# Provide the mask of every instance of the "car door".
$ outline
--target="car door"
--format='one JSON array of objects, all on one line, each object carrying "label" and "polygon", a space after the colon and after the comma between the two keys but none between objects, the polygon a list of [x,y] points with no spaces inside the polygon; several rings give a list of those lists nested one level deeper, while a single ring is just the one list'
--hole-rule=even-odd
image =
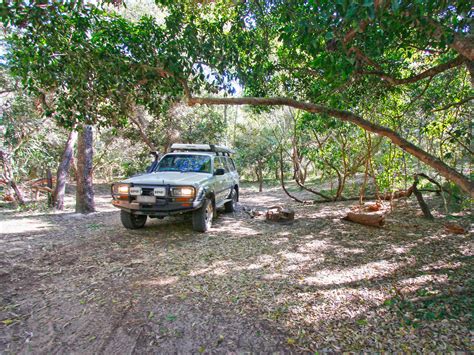
[{"label": "car door", "polygon": [[[226,198],[228,194],[227,181],[227,174],[222,175],[214,175],[215,183],[215,192],[216,205],[220,205],[225,198]],[[214,173],[219,169],[224,169],[226,172],[226,166],[225,162],[221,156],[215,156],[214,159]]]},{"label": "car door", "polygon": [[237,171],[236,170],[235,165],[231,157],[226,157],[226,160],[229,172],[229,183],[231,188],[235,187],[234,186],[239,184],[239,175]]}]

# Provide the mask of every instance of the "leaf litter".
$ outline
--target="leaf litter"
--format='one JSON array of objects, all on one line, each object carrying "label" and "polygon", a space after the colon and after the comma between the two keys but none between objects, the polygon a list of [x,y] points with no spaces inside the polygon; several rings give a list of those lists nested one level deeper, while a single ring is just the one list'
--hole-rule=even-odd
[{"label": "leaf litter", "polygon": [[[379,230],[339,220],[353,206],[347,202],[309,206],[295,205],[274,189],[261,194],[245,190],[241,194],[241,205],[251,209],[265,209],[260,203],[263,197],[296,210],[296,222],[292,225],[269,224],[249,216],[243,209],[230,215],[220,214],[209,234],[192,232],[189,215],[149,221],[143,230],[127,231],[120,224],[117,211],[104,202],[98,206],[98,213],[82,218],[69,218],[71,211],[30,216],[26,213],[1,217],[0,223],[9,223],[8,232],[0,234],[0,352],[185,352],[201,352],[408,351],[473,351],[471,342],[473,298],[471,234],[446,228],[447,217],[430,222],[416,216],[417,206],[410,201],[395,208],[387,217],[387,224]],[[455,222],[468,232],[469,216],[460,216]],[[106,201],[107,189],[99,190],[100,201]],[[10,218],[18,218],[17,231]]]}]

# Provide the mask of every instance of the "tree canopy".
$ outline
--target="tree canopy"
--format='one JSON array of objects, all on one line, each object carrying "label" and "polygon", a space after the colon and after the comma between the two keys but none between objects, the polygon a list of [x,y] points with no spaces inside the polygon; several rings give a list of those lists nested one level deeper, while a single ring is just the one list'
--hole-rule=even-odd
[{"label": "tree canopy", "polygon": [[[454,155],[438,130],[449,131],[452,144],[461,144],[469,133],[472,93],[474,48],[470,20],[473,16],[470,1],[305,1],[165,1],[156,1],[163,14],[163,18],[144,16],[137,20],[126,18],[107,7],[75,2],[46,4],[13,2],[3,5],[2,20],[7,30],[8,62],[13,73],[31,93],[39,97],[45,114],[55,117],[61,125],[71,126],[78,122],[93,123],[103,126],[119,126],[125,123],[132,107],[137,104],[143,105],[151,112],[159,112],[164,104],[184,99],[190,104],[247,104],[259,106],[284,105],[307,111],[322,119],[332,117],[355,124],[365,130],[389,138],[394,144],[428,165],[472,195],[473,185],[469,178],[457,170],[457,163],[465,157],[466,146],[462,157]],[[237,88],[243,91],[243,97],[232,96]],[[113,2],[119,7],[127,4]],[[428,131],[429,141],[423,139]]]}]

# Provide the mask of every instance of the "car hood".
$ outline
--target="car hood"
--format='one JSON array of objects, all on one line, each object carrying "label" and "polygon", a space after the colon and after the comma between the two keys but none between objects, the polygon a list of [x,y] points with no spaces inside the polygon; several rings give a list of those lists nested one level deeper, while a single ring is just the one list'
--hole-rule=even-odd
[{"label": "car hood", "polygon": [[193,186],[199,184],[208,179],[212,177],[212,174],[191,172],[153,172],[129,178],[123,181],[124,183],[128,183],[150,185],[191,185]]}]

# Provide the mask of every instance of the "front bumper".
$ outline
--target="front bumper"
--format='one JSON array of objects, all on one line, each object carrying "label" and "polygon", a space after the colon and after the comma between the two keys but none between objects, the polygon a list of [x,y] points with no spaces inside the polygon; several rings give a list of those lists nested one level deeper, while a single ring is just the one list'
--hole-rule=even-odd
[{"label": "front bumper", "polygon": [[157,199],[156,203],[152,204],[148,203],[139,203],[134,200],[131,201],[127,200],[113,199],[112,204],[116,207],[133,214],[142,215],[147,215],[153,217],[162,217],[189,212],[201,208],[203,204],[203,200],[190,202],[187,203],[171,201],[167,199]]}]

